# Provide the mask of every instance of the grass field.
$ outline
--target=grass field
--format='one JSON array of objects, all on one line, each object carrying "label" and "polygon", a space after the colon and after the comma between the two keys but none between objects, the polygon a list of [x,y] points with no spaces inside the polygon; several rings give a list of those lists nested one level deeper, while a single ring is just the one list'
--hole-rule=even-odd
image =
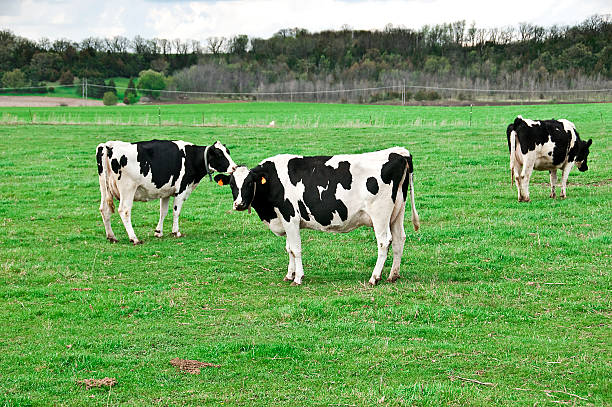
[{"label": "grass field", "polygon": [[[8,92],[0,93],[0,95],[7,96],[40,96],[55,97],[82,98],[81,89],[78,93],[76,88],[82,89],[80,84],[75,79],[75,86],[63,86],[58,82],[46,82],[46,86],[55,88],[53,92],[45,93],[40,93]],[[116,87],[125,88],[129,85],[129,78],[119,77],[108,78],[113,79]],[[125,89],[117,89],[117,95],[120,103],[122,102],[124,97]],[[138,84],[138,78],[134,78],[135,84]],[[108,79],[104,82],[108,83]]]},{"label": "grass field", "polygon": [[[475,108],[469,126],[469,108],[407,107],[260,103],[161,106],[165,126],[145,126],[144,116],[157,123],[157,106],[31,109],[39,121],[85,125],[33,125],[27,108],[2,109],[0,131],[0,397],[1,405],[324,405],[347,406],[384,405],[612,405],[611,359],[612,179],[612,108],[610,104],[483,107]],[[302,231],[305,278],[299,288],[283,282],[287,264],[284,238],[275,237],[253,214],[233,212],[230,190],[204,180],[182,208],[181,230],[187,236],[154,238],[159,203],[136,203],[132,215],[135,232],[146,243],[132,247],[116,213],[112,219],[119,244],[107,243],[98,208],[100,199],[95,158],[96,144],[113,139],[133,141],[152,139],[182,139],[203,145],[218,139],[228,145],[236,162],[253,166],[263,158],[282,152],[313,154],[359,153],[401,144],[414,154],[416,203],[421,219],[421,229],[414,233],[407,214],[407,240],[399,282],[365,286],[377,259],[373,230],[362,228],[345,235]],[[549,200],[548,173],[534,173],[530,204],[516,202],[516,189],[510,186],[505,127],[518,114],[531,118],[567,118],[574,121],[583,139],[593,138],[587,173],[571,172],[567,200]],[[219,364],[194,375],[179,372],[168,362],[175,357]],[[116,387],[86,390],[77,380],[116,378]],[[264,127],[274,119],[276,128]],[[389,272],[390,257],[382,276]]]}]

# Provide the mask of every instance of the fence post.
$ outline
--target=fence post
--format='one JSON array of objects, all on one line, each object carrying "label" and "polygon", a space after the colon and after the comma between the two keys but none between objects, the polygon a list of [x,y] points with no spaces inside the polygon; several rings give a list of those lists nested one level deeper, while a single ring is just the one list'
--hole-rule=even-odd
[{"label": "fence post", "polygon": [[473,104],[470,104],[470,110],[469,123],[470,128],[472,124],[472,112]]}]

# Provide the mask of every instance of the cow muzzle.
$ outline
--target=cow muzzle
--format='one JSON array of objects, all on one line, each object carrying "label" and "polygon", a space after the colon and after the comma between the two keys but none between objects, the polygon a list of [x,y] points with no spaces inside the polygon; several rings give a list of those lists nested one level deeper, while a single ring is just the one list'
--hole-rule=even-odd
[{"label": "cow muzzle", "polygon": [[243,211],[245,210],[250,209],[250,205],[246,205],[248,204],[234,202],[233,207],[234,210],[239,211]]}]

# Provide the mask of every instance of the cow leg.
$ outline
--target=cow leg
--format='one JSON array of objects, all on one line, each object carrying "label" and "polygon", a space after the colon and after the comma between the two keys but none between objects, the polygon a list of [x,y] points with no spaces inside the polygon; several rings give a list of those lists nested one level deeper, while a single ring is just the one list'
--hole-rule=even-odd
[{"label": "cow leg", "polygon": [[549,171],[550,173],[550,177],[551,191],[550,198],[556,198],[556,194],[555,189],[557,181],[557,170],[555,169]]},{"label": "cow leg", "polygon": [[177,237],[181,237],[182,235],[179,230],[179,218],[181,211],[183,205],[187,197],[183,194],[184,195],[179,195],[175,196],[173,204],[174,204],[173,209],[173,218],[172,235]]},{"label": "cow leg", "polygon": [[378,247],[378,256],[376,264],[368,284],[375,285],[379,279],[380,280],[383,267],[387,257],[389,245],[391,242],[391,232],[389,222],[388,224],[389,217],[383,216],[380,221],[373,220],[373,225]]},{"label": "cow leg", "polygon": [[393,261],[390,273],[387,282],[393,282],[400,278],[399,272],[406,236],[404,228],[404,206],[391,225],[392,246],[393,254]]},{"label": "cow leg", "polygon": [[160,199],[160,216],[158,224],[155,230],[155,236],[159,238],[163,236],[163,223],[168,211],[170,197],[165,197]]},{"label": "cow leg", "polygon": [[295,277],[295,257],[292,252],[290,248],[287,239],[286,250],[289,256],[289,260],[288,269],[286,276],[284,277],[284,281],[293,281]]},{"label": "cow leg", "polygon": [[516,187],[517,187],[517,198],[519,202],[522,202],[521,186],[520,177],[520,172],[515,168],[514,178]]},{"label": "cow leg", "polygon": [[300,285],[304,274],[302,262],[302,254],[299,224],[299,219],[294,217],[293,222],[282,222],[286,233],[286,245],[290,260],[288,268],[288,272],[285,279],[290,276],[292,266],[291,264],[293,261],[293,280],[292,285]]},{"label": "cow leg", "polygon": [[110,205],[113,199],[112,196],[107,196],[107,188],[105,184],[106,181],[100,175],[101,200],[100,208],[99,209],[102,217],[107,239],[112,243],[119,241],[116,238],[112,229],[110,220],[113,210]]},{"label": "cow leg", "polygon": [[134,195],[137,189],[131,186],[127,186],[119,189],[120,195],[120,202],[118,210],[120,216],[123,222],[125,228],[128,234],[130,241],[135,245],[142,243],[136,236],[131,223],[131,210],[132,208]]},{"label": "cow leg", "polygon": [[521,188],[519,200],[525,202],[530,202],[529,189],[530,178],[532,173],[535,162],[535,154],[528,154],[524,159],[523,167],[520,175],[521,177],[520,184]]},{"label": "cow leg", "polygon": [[561,193],[561,197],[562,199],[566,198],[566,191],[567,181],[571,170],[573,166],[573,163],[569,164],[567,164],[564,168],[563,166],[562,174],[561,189],[562,189]]}]

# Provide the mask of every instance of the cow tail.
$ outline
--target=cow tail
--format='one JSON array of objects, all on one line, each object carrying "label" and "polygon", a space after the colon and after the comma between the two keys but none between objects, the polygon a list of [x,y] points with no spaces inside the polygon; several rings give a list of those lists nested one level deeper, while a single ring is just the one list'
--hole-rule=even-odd
[{"label": "cow tail", "polygon": [[112,193],[109,185],[110,179],[110,164],[105,144],[99,144],[97,150],[99,152],[97,155],[97,161],[99,173],[99,178],[101,191],[103,198],[113,214],[115,211],[115,207]]},{"label": "cow tail", "polygon": [[510,137],[510,160],[511,182],[511,187],[514,183],[514,171],[516,163],[515,160],[516,160],[515,156],[516,142],[516,131],[512,130],[509,137]]},{"label": "cow tail", "polygon": [[411,209],[412,213],[411,220],[414,227],[415,231],[418,231],[420,224],[419,216],[415,206],[413,175],[413,169],[412,156],[408,154],[407,160],[408,178],[409,184]]}]

